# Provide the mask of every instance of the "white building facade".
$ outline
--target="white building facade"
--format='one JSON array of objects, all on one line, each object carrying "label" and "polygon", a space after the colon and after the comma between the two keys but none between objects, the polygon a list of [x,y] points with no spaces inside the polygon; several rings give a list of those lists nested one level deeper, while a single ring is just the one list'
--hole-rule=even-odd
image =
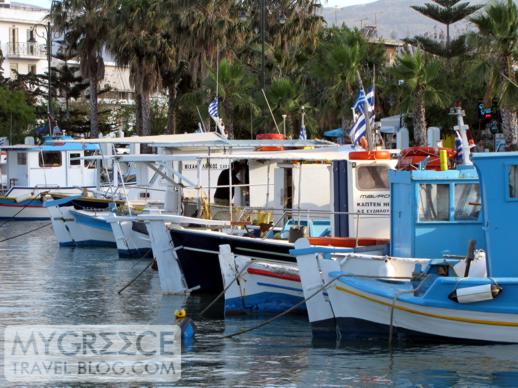
[{"label": "white building facade", "polygon": [[0,0],[0,48],[4,60],[2,66],[3,76],[7,78],[16,78],[16,73],[20,74],[37,73],[41,74],[46,72],[48,67],[47,62],[45,19],[48,14],[48,9],[25,4],[12,2],[9,0]]}]

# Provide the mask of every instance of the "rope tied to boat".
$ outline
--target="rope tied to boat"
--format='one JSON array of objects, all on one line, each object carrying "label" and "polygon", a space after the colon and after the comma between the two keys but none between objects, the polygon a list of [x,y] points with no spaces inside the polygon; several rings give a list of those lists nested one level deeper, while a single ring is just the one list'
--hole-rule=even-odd
[{"label": "rope tied to boat", "polygon": [[331,286],[332,283],[341,278],[348,277],[353,277],[369,279],[401,280],[411,280],[413,277],[404,277],[384,276],[368,275],[346,274],[340,274],[333,278],[322,286],[318,288],[315,292],[308,297],[297,303],[286,310],[265,321],[264,321],[257,325],[247,329],[241,330],[241,331],[222,336],[223,339],[230,338],[244,334],[255,330],[265,326],[286,315],[300,306],[310,300],[324,290]]}]

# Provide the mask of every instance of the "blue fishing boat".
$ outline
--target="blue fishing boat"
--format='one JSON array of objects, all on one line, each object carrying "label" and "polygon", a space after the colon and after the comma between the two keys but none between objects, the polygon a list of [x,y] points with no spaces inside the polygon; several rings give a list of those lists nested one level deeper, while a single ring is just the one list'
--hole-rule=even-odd
[{"label": "blue fishing boat", "polygon": [[[473,276],[469,271],[473,259],[484,252],[474,250],[475,242],[474,238],[466,257],[466,269],[461,273],[453,267],[452,260],[434,260],[423,266],[416,266],[409,280],[362,278],[341,271],[329,273],[329,279],[337,279],[328,290],[329,301],[336,314],[341,335],[345,337],[364,338],[381,335],[391,338],[504,342],[518,343],[518,253],[512,246],[515,236],[515,220],[518,215],[518,153],[485,153],[474,155],[473,159],[479,175],[481,188],[487,270],[487,276]],[[458,235],[450,234],[449,241],[454,245]]]}]

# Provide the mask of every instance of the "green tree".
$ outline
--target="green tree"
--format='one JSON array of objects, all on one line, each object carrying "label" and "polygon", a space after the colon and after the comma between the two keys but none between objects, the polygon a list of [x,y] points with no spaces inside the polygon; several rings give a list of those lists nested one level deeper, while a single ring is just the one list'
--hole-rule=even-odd
[{"label": "green tree", "polygon": [[486,80],[490,94],[494,93],[499,96],[502,121],[502,129],[508,150],[518,150],[518,124],[517,119],[518,97],[518,88],[516,84],[516,73],[513,67],[518,62],[518,9],[512,0],[494,2],[487,7],[482,15],[470,19],[477,27],[482,38],[483,48],[480,53],[485,62],[485,69]]},{"label": "green tree", "polygon": [[446,42],[441,42],[425,36],[416,36],[411,41],[418,44],[422,49],[428,52],[442,57],[449,58],[460,55],[466,51],[465,40],[465,34],[461,35],[452,40],[450,34],[450,26],[455,23],[466,18],[481,8],[481,5],[470,5],[468,1],[460,3],[461,0],[433,0],[433,3],[427,3],[423,6],[419,6],[415,5],[410,7],[423,15],[446,26]]},{"label": "green tree", "polygon": [[376,45],[368,43],[359,31],[346,28],[332,28],[323,32],[320,44],[315,54],[308,63],[308,73],[313,78],[309,84],[307,100],[312,101],[312,105],[318,108],[318,112],[324,120],[320,122],[320,126],[334,127],[338,125],[345,129],[349,128],[352,115],[351,108],[358,90],[358,73],[359,71],[366,84],[371,84],[366,81],[371,79],[373,64],[376,63],[380,67],[384,57],[383,52],[379,51]]},{"label": "green tree", "polygon": [[110,28],[109,16],[113,2],[108,0],[64,0],[53,5],[51,17],[54,25],[63,35],[66,45],[77,54],[80,64],[81,74],[89,83],[90,119],[90,137],[98,137],[98,84],[104,77],[104,64],[102,53]]},{"label": "green tree", "polygon": [[23,137],[30,126],[35,124],[36,118],[33,106],[28,104],[26,95],[23,91],[17,90],[10,90],[5,87],[0,85],[0,135],[9,137],[12,145],[23,140]]},{"label": "green tree", "polygon": [[426,57],[421,50],[416,50],[415,54],[409,53],[405,53],[399,56],[393,71],[397,78],[404,81],[404,98],[402,102],[404,108],[413,110],[413,120],[414,142],[416,146],[424,146],[427,142],[427,132],[426,105],[431,103],[440,106],[444,106],[446,102],[446,95],[440,86],[439,82],[443,67],[440,62],[434,59]]},{"label": "green tree", "polygon": [[235,113],[242,111],[257,110],[251,95],[252,89],[256,83],[256,80],[239,61],[231,61],[227,59],[221,59],[219,67],[219,77],[216,72],[211,70],[206,82],[213,96],[216,94],[216,81],[218,81],[218,91],[219,97],[222,102],[223,112],[222,116],[224,120],[225,128],[228,133],[229,138],[233,139],[235,135],[234,131]]},{"label": "green tree", "polygon": [[123,67],[128,66],[130,74],[130,80],[135,89],[135,94],[137,118],[137,130],[140,135],[151,135],[150,121],[151,107],[151,95],[159,90],[161,83],[161,62],[169,59],[174,49],[171,44],[169,29],[169,19],[165,17],[162,8],[163,2],[150,0],[119,0],[116,4],[116,9],[113,13],[112,22],[113,28],[111,29],[108,47],[113,54],[118,65]]}]

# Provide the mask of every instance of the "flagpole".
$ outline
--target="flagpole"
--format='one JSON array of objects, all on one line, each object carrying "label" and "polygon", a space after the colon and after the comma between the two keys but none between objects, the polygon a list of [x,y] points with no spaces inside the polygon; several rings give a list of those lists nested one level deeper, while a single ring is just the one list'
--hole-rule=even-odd
[{"label": "flagpole", "polygon": [[[374,149],[374,142],[372,129],[370,124],[369,105],[367,97],[363,102],[363,107],[364,111],[365,121],[367,132],[368,150],[371,151]],[[364,88],[362,80],[359,71],[357,71],[357,75],[359,83],[360,89],[360,90],[364,90]]]},{"label": "flagpole", "polygon": [[216,67],[216,98],[218,98],[219,94],[219,41],[217,44],[217,55],[216,62],[217,60]]}]

